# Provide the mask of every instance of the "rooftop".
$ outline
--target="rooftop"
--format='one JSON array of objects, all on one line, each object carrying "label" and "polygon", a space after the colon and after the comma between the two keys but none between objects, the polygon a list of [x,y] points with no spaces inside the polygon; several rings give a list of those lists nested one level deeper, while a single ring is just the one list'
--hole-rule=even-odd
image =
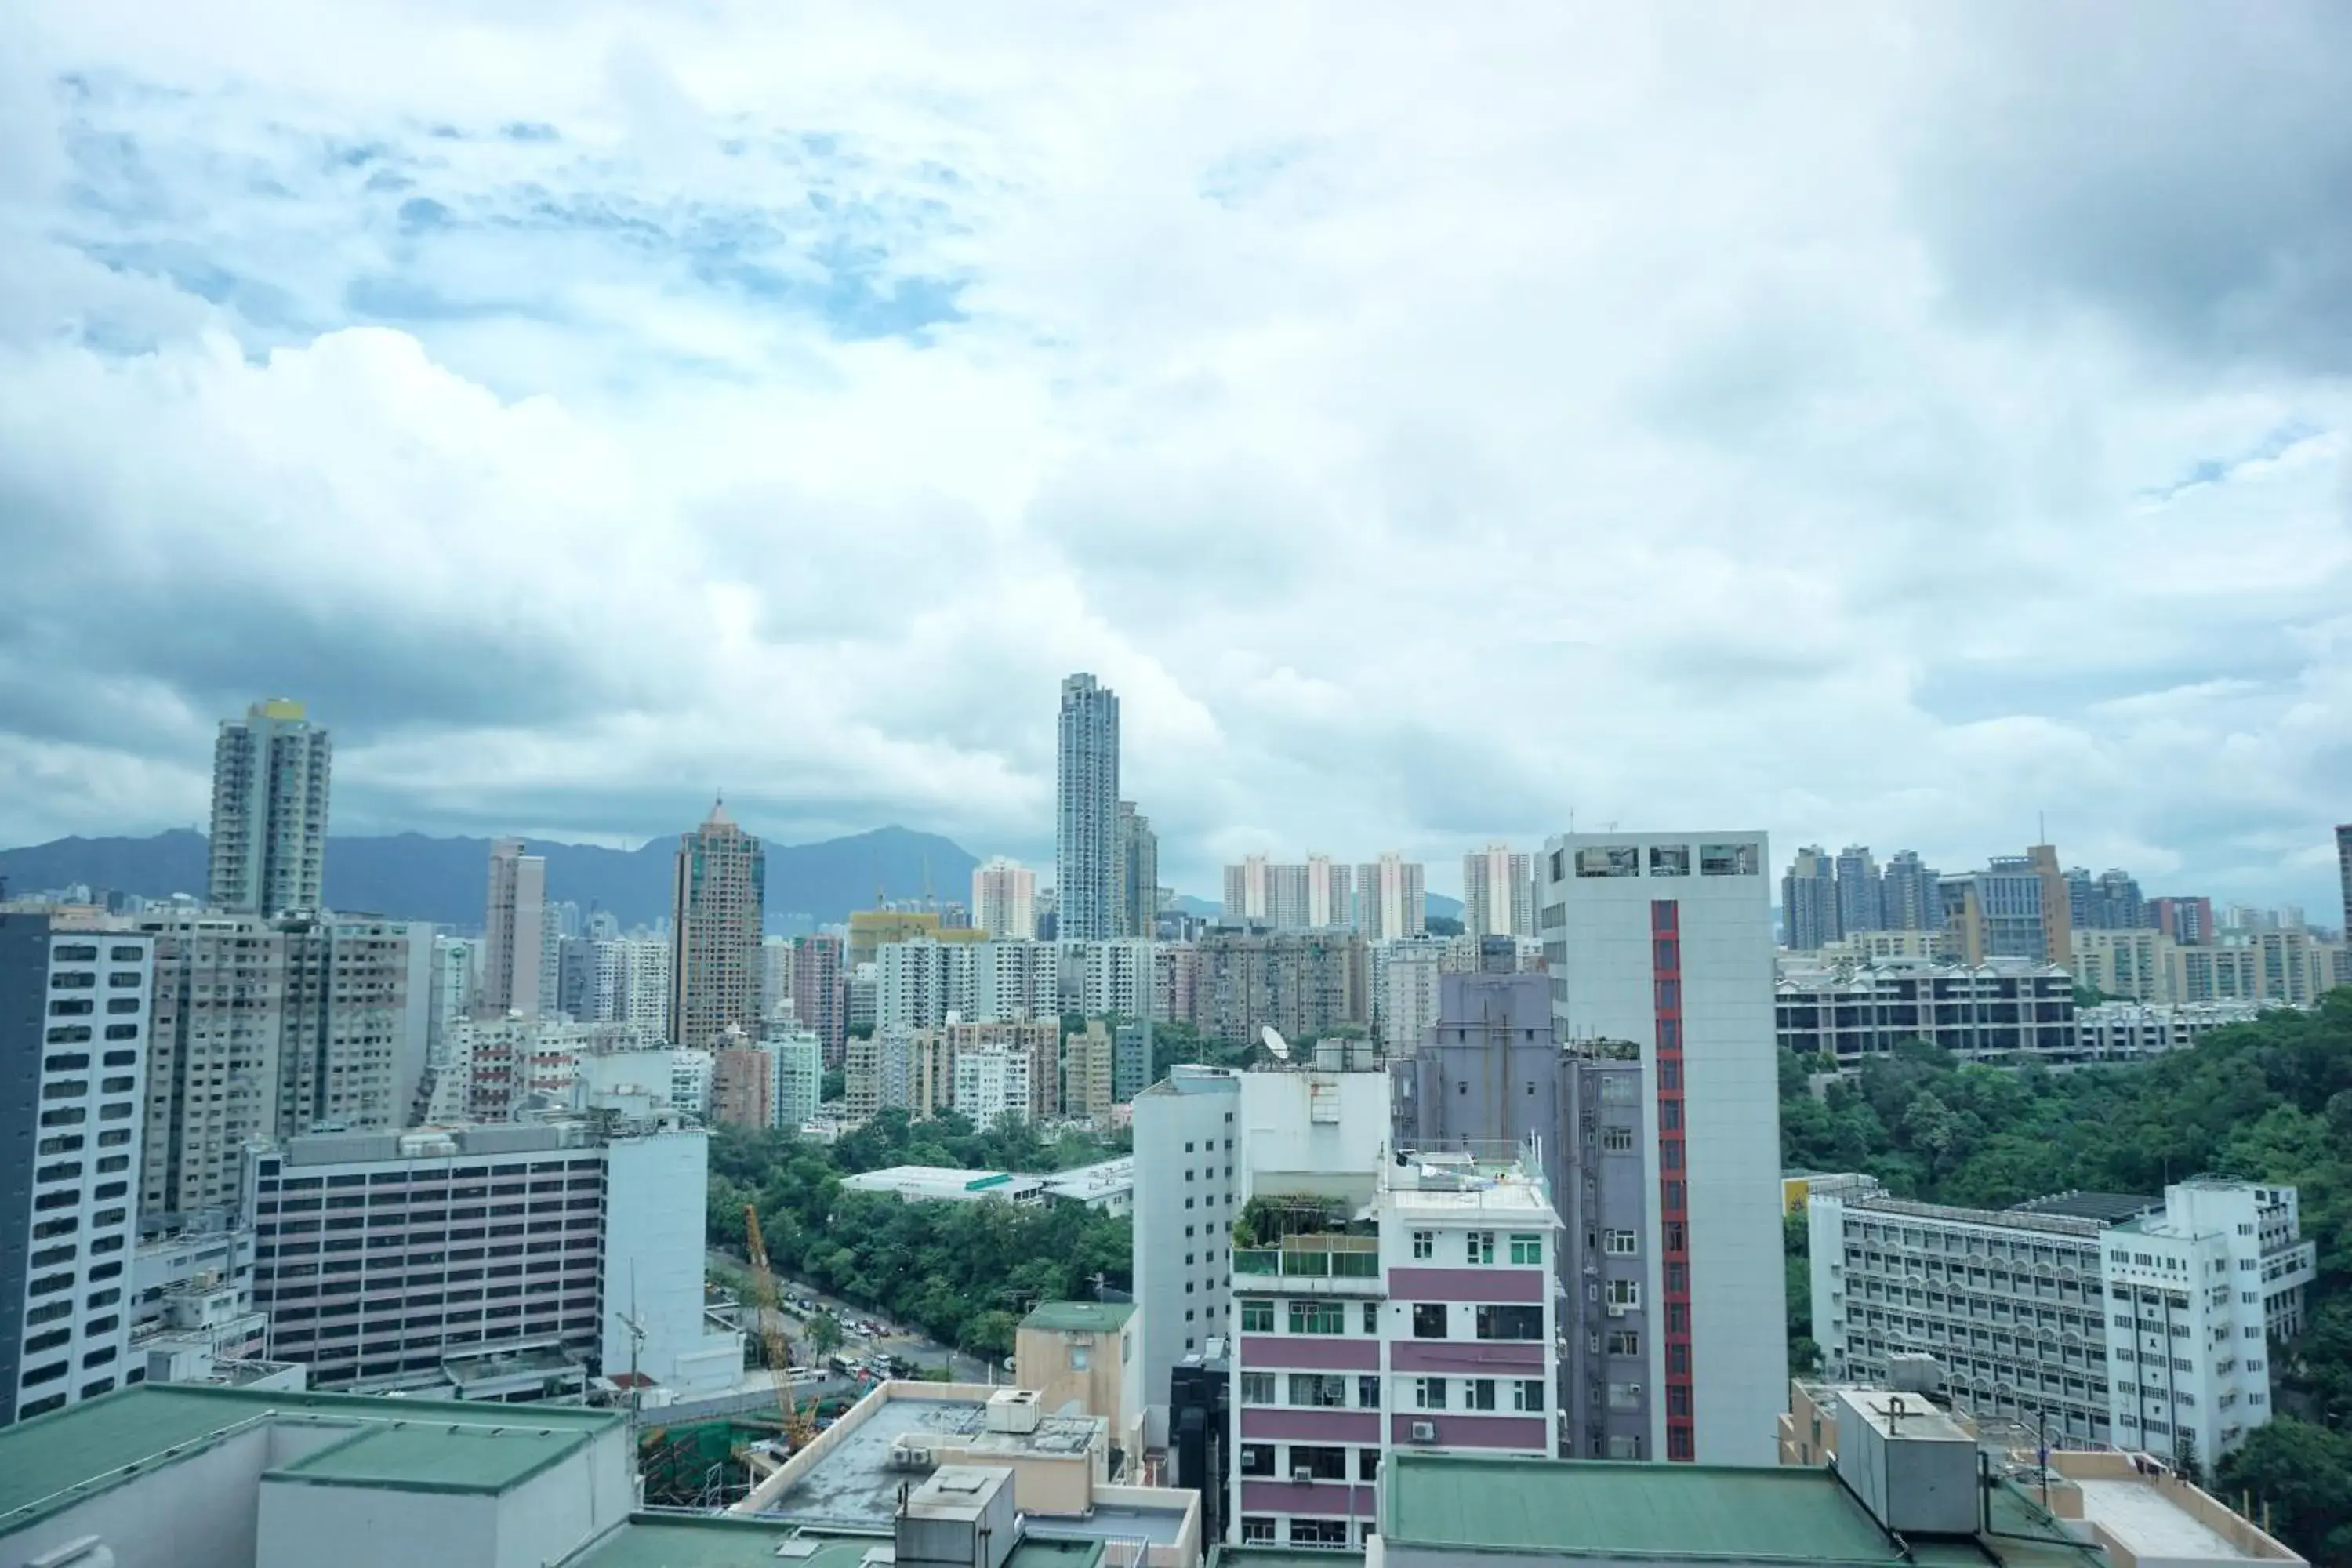
[{"label": "rooftop", "polygon": [[2083,1495],[2084,1516],[2107,1531],[2139,1560],[2156,1558],[2256,1561],[2213,1530],[2158,1493],[2154,1488],[2139,1480],[2082,1479],[2075,1482]]},{"label": "rooftop", "polygon": [[987,1432],[985,1402],[977,1399],[896,1397],[887,1384],[867,1396],[875,1407],[861,1418],[853,1411],[835,1430],[840,1436],[821,1453],[812,1455],[810,1468],[765,1507],[761,1516],[833,1529],[886,1526],[895,1516],[898,1489],[922,1477],[891,1466],[890,1451],[900,1437],[928,1438],[939,1446],[953,1448],[1003,1446],[1010,1452],[1075,1457],[1087,1453],[1104,1426],[1100,1418],[1041,1415],[1035,1432],[1020,1436]]},{"label": "rooftop", "polygon": [[[619,1413],[540,1405],[522,1410],[478,1404],[174,1384],[141,1384],[0,1430],[0,1534],[22,1528],[40,1517],[121,1483],[154,1467],[201,1453],[221,1438],[274,1419],[383,1426],[413,1424],[440,1432],[453,1426],[506,1431],[535,1440],[517,1445],[518,1453],[545,1451],[536,1434],[548,1428],[583,1437],[625,1419]],[[383,1449],[373,1462],[390,1471],[397,1455]],[[431,1466],[412,1474],[430,1476]]]},{"label": "rooftop", "polygon": [[450,1493],[500,1494],[565,1457],[589,1439],[584,1431],[536,1425],[527,1412],[509,1405],[520,1419],[513,1426],[465,1427],[439,1423],[382,1423],[362,1429],[352,1436],[268,1473],[270,1479],[305,1483]]},{"label": "rooftop", "polygon": [[1125,1324],[1137,1310],[1133,1303],[1059,1301],[1041,1303],[1020,1323],[1023,1329],[1071,1332],[1109,1332]]},{"label": "rooftop", "polygon": [[[564,1562],[561,1568],[861,1568],[878,1549],[887,1552],[894,1544],[888,1529],[861,1532],[813,1532],[755,1520],[724,1516],[640,1514],[624,1528]],[[1103,1552],[1098,1542],[1025,1534],[1008,1558],[1007,1568],[1093,1568]]]},{"label": "rooftop", "polygon": [[2012,1205],[2011,1212],[2070,1216],[2116,1224],[2163,1206],[2160,1199],[2129,1194],[2081,1192],[2066,1192],[2044,1196]]},{"label": "rooftop", "polygon": [[[1829,1468],[1743,1468],[1659,1463],[1490,1459],[1401,1453],[1388,1460],[1381,1484],[1383,1532],[1392,1550],[1404,1553],[1526,1552],[1551,1558],[1647,1557],[1683,1563],[1727,1564],[1804,1563],[1861,1568],[1904,1563],[1916,1568],[1984,1568],[1990,1550],[1978,1537],[1897,1539],[1881,1528]],[[2072,1538],[2014,1487],[2003,1485],[1990,1494],[1996,1561],[2009,1568],[2099,1568],[2105,1559]]]}]

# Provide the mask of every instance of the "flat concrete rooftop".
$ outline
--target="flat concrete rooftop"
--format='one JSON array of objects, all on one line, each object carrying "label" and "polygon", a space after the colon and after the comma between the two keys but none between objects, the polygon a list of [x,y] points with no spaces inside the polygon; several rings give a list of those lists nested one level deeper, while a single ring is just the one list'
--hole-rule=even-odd
[{"label": "flat concrete rooftop", "polygon": [[1041,1415],[1035,1432],[1017,1436],[987,1433],[985,1403],[980,1401],[887,1398],[814,1462],[812,1468],[764,1510],[761,1516],[832,1528],[887,1527],[894,1518],[899,1486],[919,1486],[929,1472],[891,1468],[889,1452],[901,1436],[929,1437],[947,1447],[1003,1446],[1006,1458],[1020,1455],[1076,1458],[1086,1454],[1103,1426],[1099,1418]]}]

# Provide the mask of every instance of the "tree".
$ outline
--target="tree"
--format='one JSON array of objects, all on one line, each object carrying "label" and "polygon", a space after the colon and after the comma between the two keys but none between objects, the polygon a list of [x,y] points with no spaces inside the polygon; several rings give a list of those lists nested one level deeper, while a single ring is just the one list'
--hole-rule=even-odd
[{"label": "tree", "polygon": [[828,1355],[839,1348],[844,1342],[844,1331],[837,1319],[832,1311],[824,1310],[808,1321],[803,1337],[813,1355],[819,1358]]},{"label": "tree", "polygon": [[828,1103],[841,1100],[845,1098],[845,1069],[839,1068],[824,1069],[822,1079],[821,1096],[822,1100]]},{"label": "tree", "polygon": [[2318,1561],[2352,1562],[2352,1438],[2292,1416],[2279,1415],[2252,1431],[2241,1447],[2221,1459],[2215,1484],[2225,1497],[2245,1495],[2272,1510],[2273,1532]]}]

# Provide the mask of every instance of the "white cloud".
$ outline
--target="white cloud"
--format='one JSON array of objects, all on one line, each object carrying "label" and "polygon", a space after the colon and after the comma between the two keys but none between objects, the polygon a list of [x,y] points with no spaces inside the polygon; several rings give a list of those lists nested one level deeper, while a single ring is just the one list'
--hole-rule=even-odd
[{"label": "white cloud", "polygon": [[[1716,7],[1492,6],[1443,23],[1415,7],[1052,6],[1007,14],[850,4],[555,6],[358,0],[326,24],[281,0],[169,7],[34,0],[32,44],[0,70],[0,527],[14,570],[0,590],[0,838],[155,827],[199,816],[209,720],[265,689],[302,693],[340,731],[339,810],[351,826],[512,827],[611,837],[672,830],[719,784],[751,823],[786,837],[897,819],[1034,857],[1047,849],[1055,682],[1087,667],[1123,694],[1129,778],[1185,888],[1246,847],[1425,854],[1443,887],[1462,847],[1601,821],[1759,823],[1780,838],[1913,846],[1949,868],[2024,841],[2042,809],[2071,860],[2133,865],[2178,890],[2327,903],[2318,843],[2352,762],[2347,365],[2282,343],[2273,315],[2309,291],[2235,279],[2253,233],[2172,276],[2125,264],[2135,223],[2175,234],[2187,219],[2137,185],[2097,210],[2053,198],[2145,163],[2106,137],[2053,138],[2026,173],[1979,142],[1990,89],[2014,82],[2042,124],[2080,113],[2041,51],[2074,47],[2018,11],[1958,22],[1861,7],[1736,25]],[[2230,106],[2191,105],[2200,37],[2227,29],[2231,93],[2282,84],[2242,144],[2273,162],[2325,86],[2291,60],[2312,18],[2264,27],[2186,12],[2116,95],[2198,152],[2198,195],[2231,169]],[[2289,168],[2229,210],[2321,255]]]}]

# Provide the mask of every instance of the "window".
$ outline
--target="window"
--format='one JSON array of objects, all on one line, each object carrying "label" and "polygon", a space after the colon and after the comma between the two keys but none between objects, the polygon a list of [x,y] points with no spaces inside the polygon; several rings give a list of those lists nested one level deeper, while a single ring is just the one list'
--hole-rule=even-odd
[{"label": "window", "polygon": [[1275,1374],[1271,1373],[1244,1372],[1240,1374],[1240,1400],[1244,1405],[1272,1405],[1277,1402]]},{"label": "window", "polygon": [[1758,874],[1758,847],[1753,842],[1738,844],[1701,844],[1699,852],[1702,876],[1748,876]]},{"label": "window", "polygon": [[1637,1356],[1641,1355],[1640,1334],[1633,1331],[1612,1331],[1606,1336],[1606,1353],[1618,1356]]},{"label": "window", "polygon": [[1538,1235],[1514,1233],[1510,1238],[1510,1261],[1515,1265],[1540,1265],[1542,1261],[1542,1237]]},{"label": "window", "polygon": [[1340,1302],[1293,1300],[1287,1303],[1288,1331],[1297,1334],[1341,1334],[1346,1332],[1344,1307]]},{"label": "window", "polygon": [[1604,1126],[1601,1131],[1601,1147],[1605,1152],[1630,1152],[1633,1147],[1633,1131],[1629,1126]]},{"label": "window", "polygon": [[1274,1544],[1276,1540],[1275,1519],[1264,1516],[1244,1516],[1241,1521],[1241,1540],[1245,1544]]},{"label": "window", "polygon": [[1240,1326],[1244,1332],[1272,1332],[1275,1327],[1274,1303],[1270,1300],[1244,1299],[1240,1304]]},{"label": "window", "polygon": [[1496,1252],[1496,1237],[1494,1232],[1475,1231],[1465,1233],[1466,1259],[1469,1264],[1492,1264]]},{"label": "window", "polygon": [[1608,1254],[1622,1256],[1633,1256],[1638,1250],[1638,1233],[1630,1230],[1612,1229],[1604,1233],[1605,1250]]},{"label": "window", "polygon": [[1346,1377],[1338,1374],[1293,1373],[1288,1375],[1289,1403],[1295,1406],[1331,1408],[1345,1408],[1347,1402],[1348,1385]]},{"label": "window", "polygon": [[1514,1410],[1527,1413],[1541,1413],[1546,1407],[1545,1386],[1542,1381],[1538,1379],[1514,1380]]},{"label": "window", "polygon": [[1448,1307],[1444,1303],[1414,1303],[1412,1310],[1413,1337],[1423,1339],[1443,1339],[1448,1335]]},{"label": "window", "polygon": [[1605,1287],[1605,1299],[1608,1304],[1637,1309],[1641,1303],[1640,1285],[1637,1281],[1622,1279],[1607,1280]]},{"label": "window", "polygon": [[1426,1410],[1444,1410],[1447,1406],[1446,1389],[1447,1380],[1442,1377],[1421,1377],[1414,1380],[1413,1396],[1415,1408]]},{"label": "window", "polygon": [[1329,1547],[1343,1547],[1349,1544],[1348,1521],[1344,1519],[1324,1519],[1295,1517],[1290,1521],[1289,1538],[1292,1544]]},{"label": "window", "polygon": [[1361,1304],[1361,1317],[1362,1331],[1368,1335],[1375,1335],[1379,1332],[1378,1313],[1378,1304],[1374,1302],[1366,1302]]},{"label": "window", "polygon": [[1578,878],[1619,878],[1638,876],[1640,868],[1640,850],[1633,846],[1588,846],[1577,849],[1575,864]]},{"label": "window", "polygon": [[1244,1443],[1240,1446],[1239,1473],[1244,1477],[1270,1478],[1276,1474],[1276,1449],[1273,1444]]},{"label": "window", "polygon": [[1287,1479],[1297,1479],[1298,1472],[1307,1470],[1314,1480],[1344,1480],[1348,1479],[1348,1451],[1344,1447],[1295,1444],[1290,1445]]},{"label": "window", "polygon": [[1496,1407],[1496,1380],[1491,1378],[1466,1379],[1464,1409],[1475,1411],[1494,1411]]},{"label": "window", "polygon": [[1689,875],[1690,851],[1687,845],[1653,846],[1649,851],[1649,875],[1653,877],[1684,877]]},{"label": "window", "polygon": [[1357,1401],[1359,1408],[1376,1409],[1381,1405],[1381,1378],[1376,1375],[1360,1375],[1357,1380]]},{"label": "window", "polygon": [[1433,1257],[1433,1232],[1427,1230],[1417,1230],[1412,1233],[1412,1256],[1416,1259],[1424,1260]]},{"label": "window", "polygon": [[1475,1331],[1477,1339],[1491,1341],[1540,1341],[1543,1336],[1543,1310],[1539,1305],[1480,1305],[1475,1308]]}]

